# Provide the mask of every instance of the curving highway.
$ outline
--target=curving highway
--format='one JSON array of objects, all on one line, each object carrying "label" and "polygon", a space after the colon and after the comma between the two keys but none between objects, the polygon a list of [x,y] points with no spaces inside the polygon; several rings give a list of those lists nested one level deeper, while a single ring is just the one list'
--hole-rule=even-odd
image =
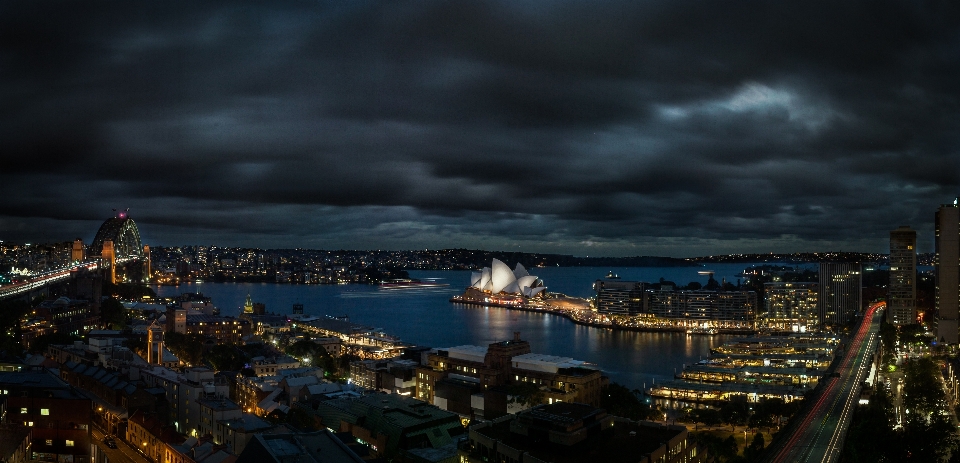
[{"label": "curving highway", "polygon": [[843,447],[843,441],[859,399],[862,383],[870,371],[871,361],[878,344],[877,336],[886,303],[872,304],[866,311],[859,329],[851,338],[845,354],[832,375],[823,379],[818,393],[805,408],[805,412],[793,418],[784,435],[771,444],[761,461],[766,463],[809,462],[825,463],[838,461]]}]

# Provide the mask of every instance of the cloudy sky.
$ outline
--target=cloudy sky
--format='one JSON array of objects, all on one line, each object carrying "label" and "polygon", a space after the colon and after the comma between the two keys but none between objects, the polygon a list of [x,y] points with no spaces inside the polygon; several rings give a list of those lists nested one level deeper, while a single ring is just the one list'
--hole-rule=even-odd
[{"label": "cloudy sky", "polygon": [[920,251],[931,251],[933,212],[960,194],[960,11],[953,1],[568,1],[447,1],[92,2],[38,0],[0,2],[0,241],[33,242],[91,239],[112,208],[129,208],[146,243],[157,245],[204,244],[268,247],[395,249],[459,247],[591,255],[663,255],[683,257],[718,253],[847,250],[886,252],[889,230],[907,223],[920,231]]}]

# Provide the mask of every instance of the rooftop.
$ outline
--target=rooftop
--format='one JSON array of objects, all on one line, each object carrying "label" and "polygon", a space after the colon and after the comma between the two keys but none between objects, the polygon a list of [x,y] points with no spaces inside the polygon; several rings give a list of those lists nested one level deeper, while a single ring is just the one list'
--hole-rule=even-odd
[{"label": "rooftop", "polygon": [[587,366],[587,362],[581,361],[566,357],[562,357],[542,354],[529,353],[512,357],[511,361],[515,369],[516,368],[556,373],[559,369],[566,368],[581,368]]},{"label": "rooftop", "polygon": [[253,414],[245,413],[239,418],[218,421],[223,425],[232,430],[239,432],[260,432],[274,427],[274,425]]},{"label": "rooftop", "polygon": [[[527,452],[532,456],[541,460],[557,463],[607,462],[612,461],[639,461],[641,456],[648,454],[659,448],[662,444],[686,432],[686,428],[679,426],[667,426],[646,422],[635,423],[619,421],[606,432],[594,435],[579,443],[569,446],[565,446],[510,432],[510,419],[492,423],[486,426],[478,426],[470,430],[499,441],[509,447]],[[631,431],[636,434],[630,436]]]},{"label": "rooftop", "polygon": [[236,463],[359,463],[364,462],[332,433],[326,430],[316,432],[291,434],[255,435]]},{"label": "rooftop", "polygon": [[452,347],[444,349],[439,349],[448,352],[449,357],[464,360],[478,362],[483,362],[488,348],[474,345],[462,345],[460,346]]},{"label": "rooftop", "polygon": [[22,371],[18,372],[0,372],[0,385],[11,387],[21,387],[51,389],[60,389],[69,390],[70,386],[65,382],[59,378],[45,371]]}]

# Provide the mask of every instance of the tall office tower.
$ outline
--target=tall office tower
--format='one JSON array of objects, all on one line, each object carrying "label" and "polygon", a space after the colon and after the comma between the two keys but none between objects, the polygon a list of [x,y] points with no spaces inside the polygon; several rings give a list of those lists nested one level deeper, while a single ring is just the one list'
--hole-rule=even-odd
[{"label": "tall office tower", "polygon": [[821,328],[826,329],[836,329],[848,322],[861,307],[862,272],[860,263],[829,263],[821,262],[819,268],[819,286],[818,305]]},{"label": "tall office tower", "polygon": [[889,258],[890,270],[890,280],[888,288],[887,309],[887,322],[898,326],[915,324],[917,320],[916,305],[916,276],[917,272],[916,231],[907,226],[902,226],[890,232],[890,254]]},{"label": "tall office tower", "polygon": [[957,344],[960,337],[958,330],[958,305],[960,305],[960,217],[957,200],[952,204],[941,205],[935,216],[935,235],[936,257],[935,263],[936,279],[937,337],[942,343]]}]

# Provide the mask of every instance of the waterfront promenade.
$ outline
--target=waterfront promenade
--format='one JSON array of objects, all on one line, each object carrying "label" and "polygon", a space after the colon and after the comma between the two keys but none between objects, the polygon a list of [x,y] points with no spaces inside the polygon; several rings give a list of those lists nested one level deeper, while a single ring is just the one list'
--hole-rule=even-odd
[{"label": "waterfront promenade", "polygon": [[[522,301],[516,298],[501,300],[494,297],[487,300],[476,300],[457,295],[450,299],[450,303],[487,307],[495,307],[533,312],[546,313],[562,316],[578,324],[592,327],[619,330],[643,332],[671,332],[686,333],[698,328],[702,320],[676,319],[644,319],[640,317],[608,316],[598,313],[591,308],[589,300],[560,294],[546,299],[531,299]],[[751,335],[758,332],[753,328],[729,327],[715,327],[716,334]]]}]

